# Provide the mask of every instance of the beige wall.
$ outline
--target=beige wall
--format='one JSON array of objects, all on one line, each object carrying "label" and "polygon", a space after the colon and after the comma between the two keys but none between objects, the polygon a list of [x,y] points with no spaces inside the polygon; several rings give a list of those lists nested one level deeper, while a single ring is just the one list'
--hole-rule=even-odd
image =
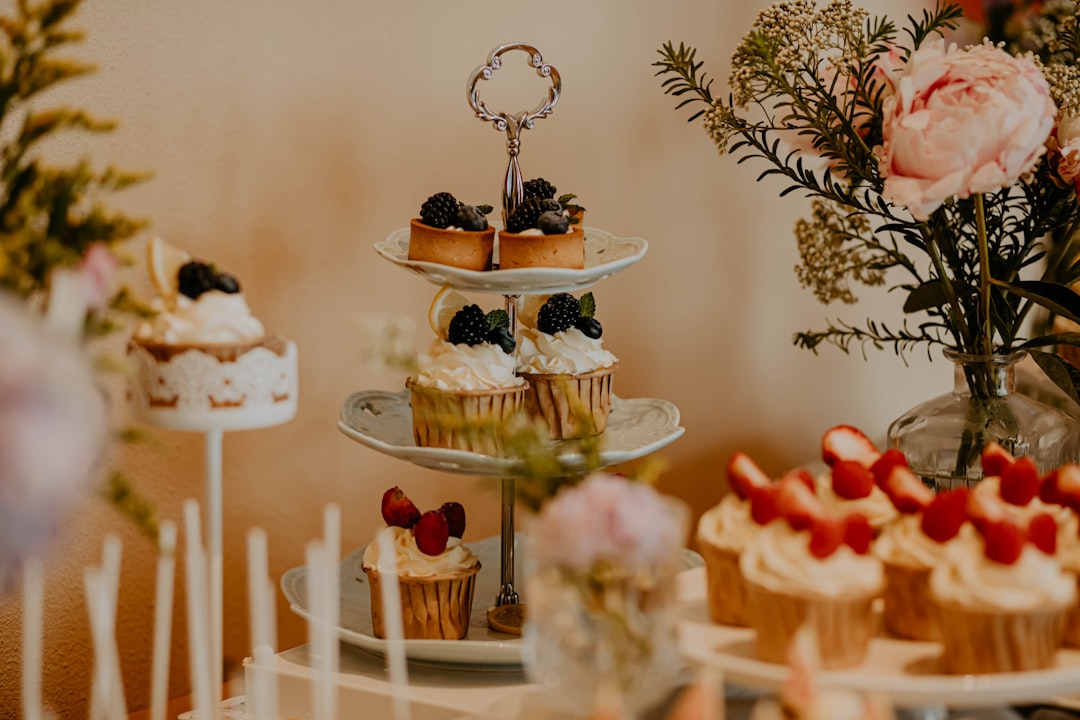
[{"label": "beige wall", "polygon": [[[469,201],[497,203],[505,162],[503,137],[471,116],[463,97],[466,76],[501,41],[532,41],[564,75],[564,94],[556,112],[525,135],[522,165],[527,176],[541,175],[582,197],[592,225],[651,241],[645,261],[595,288],[607,346],[622,358],[617,393],[668,398],[680,407],[687,434],[663,454],[671,464],[662,484],[701,511],[721,495],[723,463],[735,449],[746,449],[773,473],[816,455],[822,430],[845,421],[880,437],[891,417],[950,385],[949,370],[916,356],[910,369],[886,351],[863,361],[827,347],[819,357],[791,346],[792,332],[822,325],[824,316],[898,318],[897,300],[873,294],[858,308],[821,308],[791,273],[797,258],[790,228],[806,201],[776,198],[777,184],[756,185],[754,169],[717,156],[697,124],[688,125],[652,76],[656,48],[669,39],[695,44],[721,87],[732,46],[762,3],[730,0],[493,2],[296,0],[89,0],[79,22],[90,33],[80,57],[100,62],[100,74],[71,86],[61,96],[124,122],[109,138],[75,139],[56,150],[156,172],[154,181],[122,197],[123,207],[153,219],[155,231],[238,274],[259,317],[300,344],[302,403],[298,419],[280,428],[228,435],[225,444],[227,654],[235,666],[246,652],[243,533],[254,523],[269,528],[274,576],[302,562],[304,542],[319,532],[321,505],[332,500],[343,506],[345,550],[363,545],[380,523],[377,498],[391,484],[401,484],[423,506],[458,497],[469,506],[472,539],[498,532],[498,500],[492,484],[412,467],[351,443],[334,429],[340,401],[356,388],[401,388],[404,378],[360,365],[356,318],[369,311],[407,314],[419,324],[418,342],[427,344],[425,313],[435,287],[380,260],[371,245],[405,223],[429,194],[446,189]],[[46,698],[67,718],[84,715],[90,654],[80,568],[98,560],[104,532],[119,532],[125,541],[119,636],[131,707],[146,705],[154,566],[152,548],[109,507],[90,499],[60,535],[48,559]],[[164,517],[179,518],[182,498],[202,495],[201,441],[197,436],[160,432],[160,447],[128,451],[123,460]],[[0,719],[18,716],[20,604],[17,595],[0,599]],[[303,643],[304,629],[278,599],[282,645]],[[172,694],[187,690],[183,642],[173,652]],[[545,87],[533,76],[529,99]],[[178,612],[174,632],[183,638],[183,618]]]}]

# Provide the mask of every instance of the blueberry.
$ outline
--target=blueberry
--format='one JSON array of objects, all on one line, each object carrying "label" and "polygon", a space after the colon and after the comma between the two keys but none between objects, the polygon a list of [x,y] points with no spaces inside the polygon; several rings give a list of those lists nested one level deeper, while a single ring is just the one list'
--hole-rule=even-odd
[{"label": "blueberry", "polygon": [[545,235],[558,234],[564,234],[569,232],[569,220],[561,212],[549,211],[545,211],[538,217],[537,226]]},{"label": "blueberry", "polygon": [[516,341],[507,328],[499,327],[490,330],[486,338],[486,342],[497,345],[507,354],[513,354],[516,347]]},{"label": "blueberry", "polygon": [[213,289],[221,291],[226,293],[233,294],[240,292],[240,286],[236,278],[232,274],[218,272],[215,276]]},{"label": "blueberry", "polygon": [[209,264],[195,261],[191,261],[182,266],[178,272],[178,290],[184,295],[192,299],[196,299],[205,292],[215,289],[215,280],[216,274]]},{"label": "blueberry", "polygon": [[454,224],[466,231],[482,231],[488,229],[488,223],[487,219],[475,206],[467,205],[461,205],[457,212]]},{"label": "blueberry", "polygon": [[599,339],[602,335],[602,326],[599,321],[592,317],[579,317],[575,323],[575,327],[589,338],[594,339]]}]

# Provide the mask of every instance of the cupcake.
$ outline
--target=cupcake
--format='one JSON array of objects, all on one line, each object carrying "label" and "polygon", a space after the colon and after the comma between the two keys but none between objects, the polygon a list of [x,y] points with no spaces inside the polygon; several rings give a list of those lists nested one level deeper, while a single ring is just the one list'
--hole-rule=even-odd
[{"label": "cupcake", "polygon": [[[460,640],[467,636],[470,621],[475,580],[481,568],[480,559],[461,541],[465,528],[465,511],[459,503],[449,502],[439,508],[422,514],[397,486],[386,491],[382,499],[382,515],[390,530],[400,593],[404,638],[409,639],[433,639]],[[374,636],[385,639],[386,634],[381,582],[386,570],[381,564],[379,543],[371,542],[364,551],[362,566],[370,587],[370,602]]]},{"label": "cupcake", "polygon": [[1051,514],[1035,516],[1026,527],[1008,519],[995,520],[975,519],[946,550],[944,558],[929,575],[930,595],[937,609],[945,666],[948,672],[961,674],[1015,672],[1044,669],[1054,665],[1056,652],[1062,641],[1067,614],[1076,602],[1076,577],[1062,569],[1056,554],[1057,526]]},{"label": "cupcake", "polygon": [[[515,374],[514,352],[516,344],[508,329],[508,317],[504,310],[496,310],[486,314],[478,305],[470,304],[458,308],[444,328],[438,327],[439,336],[427,351],[417,355],[417,373],[405,382],[411,394],[411,411],[414,442],[419,446],[462,450],[490,455],[501,455],[507,426],[522,406],[528,383]],[[436,304],[447,297],[442,290],[436,297]]]},{"label": "cupcake", "polygon": [[836,426],[826,432],[822,440],[823,458],[830,469],[816,479],[817,493],[822,502],[831,513],[839,515],[858,513],[867,518],[876,536],[897,514],[895,507],[884,492],[877,486],[871,469],[880,456],[874,444],[860,431],[850,426]]},{"label": "cupcake", "polygon": [[[1080,507],[1080,465],[1068,464],[1050,472],[1041,480],[1040,499],[1052,506],[1058,506],[1068,512],[1068,517],[1062,522],[1059,515],[1055,514],[1055,519],[1059,520],[1059,530],[1057,538],[1059,559],[1064,570],[1077,576],[1080,583],[1080,527],[1077,522],[1077,511]],[[1080,648],[1080,605],[1076,605],[1070,611],[1067,617],[1063,641],[1064,645],[1074,648]]]},{"label": "cupcake", "polygon": [[580,301],[568,293],[558,293],[549,297],[536,314],[535,322],[522,312],[517,368],[519,376],[527,380],[529,387],[525,397],[526,409],[532,417],[542,419],[547,425],[551,438],[557,440],[595,435],[605,431],[611,408],[613,374],[618,364],[617,358],[601,346],[602,325],[595,317],[595,303],[591,293],[584,294]]},{"label": "cupcake", "polygon": [[830,669],[855,666],[862,662],[875,630],[873,603],[883,590],[884,578],[881,562],[869,554],[872,531],[866,519],[856,514],[844,517],[827,517],[817,499],[803,481],[793,477],[781,482],[776,495],[776,509],[785,522],[771,522],[747,546],[740,557],[740,569],[746,585],[748,615],[751,627],[756,631],[756,652],[762,660],[778,663],[785,663],[787,647],[800,626],[808,623],[819,638],[823,666]]},{"label": "cupcake", "polygon": [[1047,513],[1053,515],[1058,524],[1060,535],[1075,535],[1077,528],[1076,514],[1056,496],[1055,473],[1048,474],[1047,482],[1040,478],[1034,461],[1027,457],[1015,458],[998,444],[992,442],[983,450],[982,459],[984,478],[973,488],[973,492],[979,499],[998,500],[1005,515],[1025,526],[1034,516]]},{"label": "cupcake", "polygon": [[584,269],[584,230],[581,224],[584,208],[570,203],[576,196],[570,194],[555,198],[556,189],[541,177],[523,183],[523,200],[506,218],[506,228],[498,233],[499,268],[547,267]]},{"label": "cupcake", "polygon": [[159,293],[151,302],[155,315],[138,326],[127,350],[137,370],[130,394],[139,413],[150,423],[175,429],[203,431],[256,428],[281,423],[294,417],[297,407],[297,352],[295,344],[270,333],[250,311],[237,278],[199,260],[155,237],[147,245],[148,271]]},{"label": "cupcake", "polygon": [[441,192],[428,198],[422,205],[419,218],[410,220],[409,260],[436,263],[471,270],[482,271],[491,269],[494,246],[495,230],[489,226],[486,216],[493,208],[488,205],[473,206],[460,203],[451,193]]}]

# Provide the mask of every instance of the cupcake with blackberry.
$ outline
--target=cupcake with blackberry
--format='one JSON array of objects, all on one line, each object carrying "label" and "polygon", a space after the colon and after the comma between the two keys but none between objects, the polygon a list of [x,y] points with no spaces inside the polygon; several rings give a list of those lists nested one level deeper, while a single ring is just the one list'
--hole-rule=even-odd
[{"label": "cupcake with blackberry", "polygon": [[521,314],[521,327],[517,366],[518,374],[528,382],[524,405],[531,416],[543,419],[549,428],[551,438],[558,440],[600,434],[606,429],[611,407],[612,376],[618,365],[617,357],[602,347],[602,325],[595,317],[596,306],[592,293],[587,293],[579,300],[569,293],[557,293],[545,299],[533,319],[528,304]]},{"label": "cupcake with blackberry", "polygon": [[438,336],[427,352],[418,354],[416,374],[405,383],[411,392],[412,419],[414,440],[418,446],[449,448],[493,455],[501,454],[505,427],[522,406],[527,384],[525,380],[515,374],[514,352],[516,343],[509,331],[509,318],[504,310],[496,310],[486,313],[447,285],[436,295],[429,317]]},{"label": "cupcake with blackberry", "polygon": [[410,220],[409,260],[437,263],[469,270],[483,271],[491,268],[494,245],[495,232],[488,222],[486,216],[493,208],[488,205],[471,206],[460,202],[449,192],[440,192],[428,198],[422,205],[419,218]]},{"label": "cupcake with blackberry", "polygon": [[297,408],[297,352],[296,345],[266,331],[262,323],[252,315],[236,278],[212,265],[192,259],[188,253],[154,237],[147,244],[147,263],[150,276],[159,294],[151,303],[157,315],[138,326],[128,348],[137,370],[136,384],[131,394],[138,411],[146,420],[162,427],[196,431],[242,429],[270,426],[293,418]]},{"label": "cupcake with blackberry", "polygon": [[542,178],[525,181],[523,201],[507,216],[505,229],[499,232],[499,269],[531,267],[551,267],[577,269],[584,269],[584,232],[582,222],[584,208],[571,202],[576,196],[568,194],[556,198],[556,188]]}]

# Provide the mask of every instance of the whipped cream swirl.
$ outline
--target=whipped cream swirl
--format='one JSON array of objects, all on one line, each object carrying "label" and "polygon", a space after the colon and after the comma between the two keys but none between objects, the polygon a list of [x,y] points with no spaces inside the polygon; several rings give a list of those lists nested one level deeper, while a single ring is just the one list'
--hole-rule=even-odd
[{"label": "whipped cream swirl", "polygon": [[161,299],[155,299],[153,308],[159,312],[153,319],[142,324],[134,334],[137,340],[166,344],[193,344],[214,345],[255,341],[265,337],[265,330],[261,322],[252,315],[244,297],[241,293],[226,293],[215,290],[203,293],[195,300],[183,295],[178,296],[175,309],[166,309]]},{"label": "whipped cream swirl", "polygon": [[816,482],[817,494],[827,509],[835,514],[843,515],[858,513],[864,516],[875,530],[880,530],[899,514],[892,502],[882,490],[875,485],[868,496],[863,498],[851,499],[844,498],[836,494],[832,487],[831,474],[827,472],[817,478]]},{"label": "whipped cream swirl", "polygon": [[418,370],[416,381],[420,385],[445,390],[484,390],[517,387],[524,383],[523,379],[516,376],[513,356],[502,351],[496,344],[482,343],[472,346],[437,339],[427,353],[420,353],[417,358]]},{"label": "whipped cream swirl", "polygon": [[826,559],[819,559],[809,552],[810,533],[794,531],[786,522],[773,522],[764,528],[747,546],[740,558],[740,568],[746,580],[760,585],[773,592],[831,598],[877,595],[884,586],[884,577],[881,561],[870,555],[859,555],[844,544]]},{"label": "whipped cream swirl", "polygon": [[1000,490],[1001,477],[992,476],[985,478],[976,485],[972,492],[978,495],[988,497],[1001,502],[1010,518],[1023,524],[1029,523],[1031,519],[1040,514],[1049,514],[1053,516],[1060,529],[1065,529],[1067,525],[1073,532],[1077,529],[1075,513],[1065,506],[1045,503],[1038,497],[1034,497],[1027,505],[1021,506],[1010,504],[1001,499]]},{"label": "whipped cream swirl", "polygon": [[[427,555],[418,548],[413,530],[396,526],[390,528],[393,538],[393,546],[399,575],[410,577],[427,577],[460,573],[479,566],[479,560],[470,548],[464,545],[460,538],[450,537],[445,550],[437,555]],[[379,544],[374,539],[365,549],[362,562],[363,567],[383,572],[388,570],[379,566]]]},{"label": "whipped cream swirl", "polygon": [[874,554],[883,561],[895,565],[900,565],[916,569],[929,569],[937,565],[944,556],[947,545],[956,540],[956,537],[946,543],[939,543],[927,536],[921,529],[921,514],[901,515],[895,522],[886,525],[873,547]]},{"label": "whipped cream swirl", "polygon": [[518,353],[518,371],[542,374],[580,374],[612,366],[617,362],[617,357],[602,347],[601,340],[590,338],[576,328],[572,327],[551,335],[534,328],[522,328],[520,335]]},{"label": "whipped cream swirl", "polygon": [[698,540],[720,548],[738,552],[743,550],[748,542],[759,533],[762,527],[753,520],[749,501],[743,500],[733,493],[724,497],[720,503],[702,515],[698,523],[697,534]]},{"label": "whipped cream swirl", "polygon": [[948,543],[943,561],[931,572],[929,582],[931,594],[940,602],[954,603],[971,610],[994,611],[1026,611],[1066,606],[1074,602],[1076,594],[1076,580],[1074,575],[1063,571],[1056,556],[1046,555],[1030,544],[1025,546],[1019,559],[1012,565],[1004,565],[985,558],[982,538],[968,525],[958,541]]}]

